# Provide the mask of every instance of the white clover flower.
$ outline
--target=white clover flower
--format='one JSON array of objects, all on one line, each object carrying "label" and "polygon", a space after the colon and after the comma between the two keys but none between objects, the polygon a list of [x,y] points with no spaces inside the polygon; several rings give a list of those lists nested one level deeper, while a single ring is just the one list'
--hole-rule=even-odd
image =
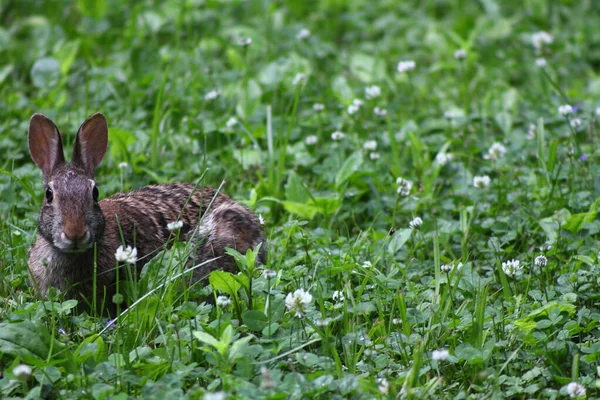
[{"label": "white clover flower", "polygon": [[344,139],[346,136],[345,134],[339,131],[336,131],[331,134],[331,139],[337,141]]},{"label": "white clover flower", "polygon": [[261,378],[260,388],[264,390],[265,389],[271,389],[275,387],[275,383],[272,378],[270,372],[267,367],[263,366],[261,366],[260,371],[262,380]]},{"label": "white clover flower", "polygon": [[478,188],[484,188],[488,187],[491,181],[489,176],[485,175],[483,176],[475,176],[473,180],[473,185]]},{"label": "white clover flower", "polygon": [[129,166],[130,165],[126,162],[120,162],[118,165],[119,169],[122,169],[123,170],[128,168]]},{"label": "white clover flower", "polygon": [[252,39],[250,38],[243,38],[238,41],[238,45],[242,47],[247,47],[251,45],[252,43]]},{"label": "white clover flower", "polygon": [[501,158],[506,154],[507,150],[505,146],[498,142],[496,142],[492,144],[492,145],[489,149],[487,154],[483,156],[486,159],[491,159],[495,161],[499,160]]},{"label": "white clover flower", "polygon": [[369,155],[370,159],[372,160],[376,160],[380,158],[380,153],[376,152],[371,152]]},{"label": "white clover flower", "polygon": [[309,146],[316,144],[318,141],[318,137],[314,135],[310,135],[305,138],[305,143],[308,147]]},{"label": "white clover flower", "polygon": [[370,140],[363,143],[363,149],[368,150],[376,150],[377,148],[377,142],[374,140]]},{"label": "white clover flower", "polygon": [[311,34],[310,30],[303,28],[297,33],[296,38],[296,39],[301,40],[303,40],[309,37]]},{"label": "white clover flower", "polygon": [[329,325],[329,323],[333,320],[330,318],[320,318],[315,321],[315,324],[320,327],[325,327]]},{"label": "white clover flower", "polygon": [[547,258],[544,255],[540,255],[536,257],[534,261],[535,265],[539,267],[544,267],[546,266],[548,262]]},{"label": "white clover flower", "polygon": [[203,400],[226,400],[227,396],[227,394],[225,392],[221,391],[216,391],[218,392],[205,393],[203,396]]},{"label": "white clover flower", "polygon": [[408,196],[413,186],[413,182],[403,178],[399,177],[398,177],[396,181],[397,186],[398,184],[397,192],[399,195],[404,196]]},{"label": "white clover flower", "polygon": [[212,90],[205,95],[204,99],[208,101],[210,101],[216,99],[220,94],[220,92],[216,90]]},{"label": "white clover flower", "polygon": [[379,86],[374,85],[365,88],[365,97],[368,99],[373,99],[381,96],[381,90]]},{"label": "white clover flower", "polygon": [[345,298],[343,292],[341,291],[334,291],[332,295],[332,300],[336,302],[343,302]]},{"label": "white clover flower", "polygon": [[436,350],[432,351],[432,355],[431,356],[433,361],[442,361],[447,360],[450,356],[450,352],[446,349],[438,349],[440,350]]},{"label": "white clover flower", "polygon": [[509,277],[514,277],[520,275],[522,272],[523,267],[524,266],[520,265],[520,261],[516,259],[514,259],[502,263],[502,269],[505,275]]},{"label": "white clover flower", "polygon": [[540,68],[545,68],[547,66],[547,62],[545,58],[537,58],[535,61],[536,66]]},{"label": "white clover flower", "polygon": [[137,261],[137,250],[135,247],[127,246],[124,249],[122,245],[115,251],[115,257],[118,262],[123,262],[131,264],[135,264]]},{"label": "white clover flower", "polygon": [[259,223],[260,225],[264,225],[265,223],[265,221],[262,215],[262,214],[259,213],[258,216]]},{"label": "white clover flower", "polygon": [[564,116],[573,113],[573,107],[570,105],[566,104],[558,107],[558,113]]},{"label": "white clover flower", "polygon": [[232,304],[232,300],[228,297],[223,295],[221,295],[217,297],[216,304],[219,307],[223,308],[227,307]]},{"label": "white clover flower", "polygon": [[577,382],[570,382],[566,387],[566,389],[568,394],[571,398],[575,398],[582,397],[586,395],[586,391],[585,387]]},{"label": "white clover flower", "polygon": [[414,219],[410,221],[409,226],[412,229],[418,229],[422,227],[423,221],[420,217],[415,217]]},{"label": "white clover flower", "polygon": [[292,85],[296,86],[301,83],[303,83],[306,81],[306,77],[304,74],[300,73],[299,73],[297,74],[296,74],[292,82]]},{"label": "white clover flower", "polygon": [[600,116],[600,107],[597,107],[595,110],[595,115]]},{"label": "white clover flower", "polygon": [[543,46],[544,45],[553,43],[553,36],[548,33],[544,31],[533,33],[531,38],[533,46],[538,50],[542,48]]},{"label": "white clover flower", "polygon": [[367,269],[372,268],[372,263],[369,261],[367,260],[362,263],[362,268],[366,268]]},{"label": "white clover flower", "polygon": [[416,65],[415,61],[411,60],[407,60],[405,61],[401,61],[398,63],[397,70],[399,73],[403,73],[411,71],[415,69]]},{"label": "white clover flower", "polygon": [[577,127],[581,126],[582,123],[581,119],[575,118],[574,118],[569,121],[571,127],[573,128],[577,128]]},{"label": "white clover flower", "polygon": [[286,306],[290,311],[294,312],[296,317],[300,318],[304,317],[307,310],[310,306],[312,302],[313,298],[311,294],[307,292],[302,289],[297,289],[296,291],[287,295],[285,301]]},{"label": "white clover flower", "polygon": [[226,127],[231,129],[232,128],[238,123],[237,119],[235,117],[231,117],[227,120],[226,125]]},{"label": "white clover flower", "polygon": [[440,270],[443,272],[449,273],[453,269],[453,265],[451,264],[444,264],[440,266]]},{"label": "white clover flower", "polygon": [[467,54],[466,50],[464,49],[459,49],[454,52],[454,58],[458,60],[461,60],[466,58]]},{"label": "white clover flower", "polygon": [[394,325],[398,325],[402,323],[402,319],[398,318],[393,318],[392,320],[392,324]]},{"label": "white clover flower", "polygon": [[378,116],[386,116],[387,114],[387,110],[379,107],[375,107],[373,110],[374,114]]},{"label": "white clover flower", "polygon": [[313,106],[313,110],[317,111],[321,111],[325,109],[325,108],[324,104],[320,103],[314,103]]},{"label": "white clover flower", "polygon": [[449,163],[452,159],[452,154],[444,152],[439,152],[436,156],[435,160],[439,165],[443,166]]},{"label": "white clover flower", "polygon": [[384,396],[388,394],[390,387],[390,385],[387,379],[383,378],[381,378],[378,383],[378,389],[381,395],[385,395]]},{"label": "white clover flower", "polygon": [[530,124],[528,128],[528,134],[527,139],[531,140],[535,138],[536,130],[536,125],[534,124]]},{"label": "white clover flower", "polygon": [[264,275],[266,279],[272,279],[276,277],[277,276],[277,272],[273,270],[268,269],[264,269],[263,274]]},{"label": "white clover flower", "polygon": [[25,379],[29,378],[32,374],[32,368],[28,365],[24,364],[20,364],[13,368],[12,372],[15,377],[19,379]]},{"label": "white clover flower", "polygon": [[353,115],[351,114],[355,114],[359,109],[359,106],[355,105],[356,104],[351,104],[347,109],[348,114]]},{"label": "white clover flower", "polygon": [[167,224],[167,229],[170,231],[178,230],[182,228],[183,226],[183,221],[180,220],[178,221],[171,222]]}]

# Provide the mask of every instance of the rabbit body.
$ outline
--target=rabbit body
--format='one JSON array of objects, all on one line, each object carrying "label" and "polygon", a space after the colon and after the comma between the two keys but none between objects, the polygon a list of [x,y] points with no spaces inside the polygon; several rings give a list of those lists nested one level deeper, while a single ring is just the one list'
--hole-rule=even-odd
[{"label": "rabbit body", "polygon": [[[266,255],[265,240],[257,217],[245,207],[211,188],[198,188],[188,183],[177,183],[147,186],[127,193],[118,193],[99,202],[94,176],[95,169],[105,154],[107,142],[107,122],[101,114],[96,114],[83,123],[78,133],[71,163],[65,163],[59,131],[53,122],[40,114],[35,114],[30,122],[29,139],[30,151],[35,162],[42,169],[46,194],[38,219],[39,236],[30,251],[28,262],[33,285],[41,295],[45,295],[49,287],[56,287],[68,295],[91,303],[93,295],[97,296],[96,305],[104,304],[111,314],[112,298],[115,292],[117,262],[114,254],[120,246],[128,245],[137,248],[136,268],[138,275],[145,263],[165,245],[172,233],[167,227],[169,223],[179,221],[183,223],[179,233],[181,240],[193,236],[197,242],[196,264],[218,257],[193,271],[194,280],[201,279],[216,269],[234,272],[236,268],[235,260],[224,252],[227,247],[234,248],[242,254],[262,243],[258,261],[264,264]],[[124,277],[125,271],[120,269],[120,278]],[[94,294],[94,273],[97,290]]]}]

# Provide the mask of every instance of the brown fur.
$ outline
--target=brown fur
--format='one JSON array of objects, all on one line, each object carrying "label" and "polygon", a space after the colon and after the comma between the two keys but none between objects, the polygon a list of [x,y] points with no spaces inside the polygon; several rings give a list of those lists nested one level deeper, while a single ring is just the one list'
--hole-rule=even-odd
[{"label": "brown fur", "polygon": [[198,227],[198,240],[197,264],[215,257],[220,258],[194,271],[194,280],[200,279],[217,269],[233,272],[237,269],[234,259],[224,253],[227,246],[244,253],[262,243],[259,262],[264,263],[266,255],[265,240],[256,216],[245,207],[211,188],[195,188],[193,184],[179,183],[147,186],[127,193],[118,193],[99,202],[94,200],[94,171],[105,154],[107,142],[107,122],[101,114],[96,114],[83,123],[78,133],[71,165],[65,162],[59,132],[53,122],[40,114],[35,114],[30,123],[29,144],[32,157],[43,173],[46,195],[39,216],[38,225],[39,235],[29,254],[29,266],[33,283],[40,295],[45,295],[49,287],[56,287],[70,296],[90,301],[93,294],[94,257],[96,253],[97,276],[97,305],[105,300],[108,311],[113,313],[112,297],[115,293],[116,267],[115,253],[121,244],[136,247],[138,252],[137,271],[166,243],[170,234],[166,224],[179,220],[183,222],[179,237],[186,238]]}]

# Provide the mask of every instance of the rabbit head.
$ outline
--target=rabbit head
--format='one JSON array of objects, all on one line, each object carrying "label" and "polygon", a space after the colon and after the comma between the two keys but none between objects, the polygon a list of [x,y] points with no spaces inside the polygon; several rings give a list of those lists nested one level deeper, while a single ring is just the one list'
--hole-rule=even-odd
[{"label": "rabbit head", "polygon": [[70,164],[66,162],[63,151],[61,136],[55,124],[42,114],[34,114],[30,121],[28,136],[29,149],[32,159],[42,171],[45,195],[38,220],[38,228],[40,235],[56,249],[66,253],[82,252],[90,248],[103,234],[105,222],[98,200],[98,191],[94,179],[95,170],[106,153],[108,137],[108,129],[105,117],[98,112],[89,118],[79,127]]}]

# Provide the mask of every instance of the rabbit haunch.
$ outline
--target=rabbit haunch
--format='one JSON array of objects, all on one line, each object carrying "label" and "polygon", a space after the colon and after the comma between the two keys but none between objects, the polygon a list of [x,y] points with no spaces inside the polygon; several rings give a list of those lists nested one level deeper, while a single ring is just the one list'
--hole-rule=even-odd
[{"label": "rabbit haunch", "polygon": [[227,246],[243,253],[263,242],[258,260],[264,264],[266,255],[265,240],[256,216],[245,207],[211,188],[197,188],[191,183],[177,183],[146,186],[130,192],[120,193],[99,201],[94,173],[106,150],[108,132],[105,118],[97,113],[84,122],[78,131],[71,163],[65,161],[59,132],[53,122],[40,114],[32,116],[29,132],[29,147],[33,159],[43,172],[45,195],[38,221],[39,237],[30,252],[29,263],[33,284],[43,296],[52,285],[70,295],[91,300],[95,262],[97,266],[96,284],[98,289],[96,296],[111,304],[116,278],[115,251],[122,245],[136,246],[138,254],[137,267],[138,273],[145,263],[162,248],[171,235],[167,224],[178,220],[183,223],[179,234],[181,239],[197,238],[196,264],[219,257],[192,272],[196,281],[216,269],[236,271],[235,260],[224,253]]}]

